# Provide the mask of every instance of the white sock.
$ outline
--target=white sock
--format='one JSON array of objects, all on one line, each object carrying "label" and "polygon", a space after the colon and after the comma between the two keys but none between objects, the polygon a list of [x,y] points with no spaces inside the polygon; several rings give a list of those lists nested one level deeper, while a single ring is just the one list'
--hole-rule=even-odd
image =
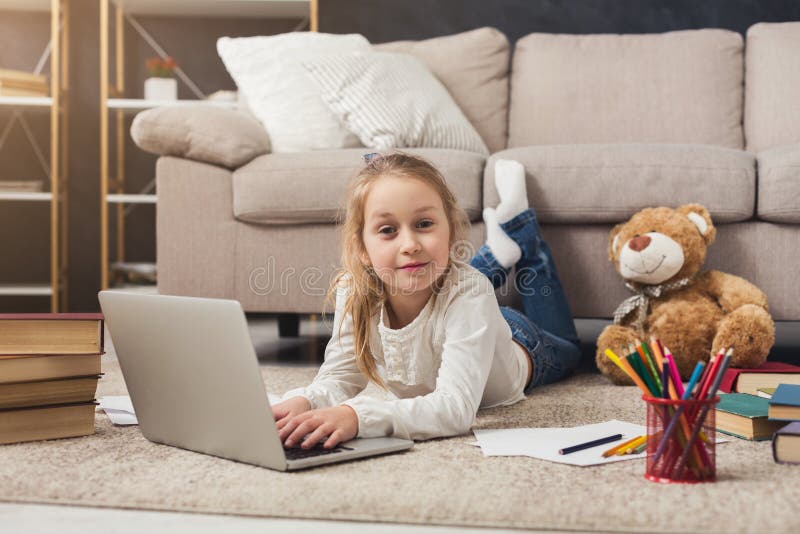
[{"label": "white sock", "polygon": [[503,230],[498,223],[495,209],[489,208],[485,208],[483,212],[483,218],[486,226],[487,234],[487,238],[486,243],[501,266],[505,268],[509,268],[515,265],[521,257],[522,253],[520,248]]},{"label": "white sock", "polygon": [[500,159],[495,162],[495,183],[500,199],[500,203],[496,209],[497,222],[503,223],[512,219],[517,215],[528,209],[529,205],[526,191],[525,172],[523,165],[517,161]]}]

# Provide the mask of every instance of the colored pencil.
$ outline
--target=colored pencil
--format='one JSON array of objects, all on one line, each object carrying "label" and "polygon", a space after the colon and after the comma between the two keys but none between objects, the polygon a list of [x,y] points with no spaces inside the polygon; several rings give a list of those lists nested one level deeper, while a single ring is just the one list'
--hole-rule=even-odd
[{"label": "colored pencil", "polygon": [[607,450],[602,453],[602,457],[608,457],[613,455],[619,450],[640,439],[643,436],[637,436],[633,438]]},{"label": "colored pencil", "polygon": [[663,355],[660,350],[659,345],[655,337],[651,337],[651,341],[650,345],[652,354],[655,356],[657,365],[659,366],[659,368],[663,367]]},{"label": "colored pencil", "polygon": [[[708,412],[712,405],[707,404],[702,407],[696,420],[694,428],[688,442],[685,447],[683,452],[673,470],[672,477],[674,479],[678,478],[682,472],[689,454],[693,447]],[[715,396],[726,370],[730,363],[732,355],[732,349],[730,349],[723,359],[721,364],[719,365],[713,378],[713,382],[707,390],[708,400]],[[699,399],[706,400],[706,397]]]},{"label": "colored pencil", "polygon": [[647,436],[641,436],[638,440],[633,442],[623,449],[622,449],[616,453],[617,455],[632,454],[634,450],[647,441]]},{"label": "colored pencil", "polygon": [[637,373],[647,386],[648,392],[651,396],[659,396],[655,385],[650,377],[650,373],[646,371],[637,353],[634,352],[625,357],[626,359],[631,366]]},{"label": "colored pencil", "polygon": [[647,394],[649,393],[647,387],[641,379],[630,366],[627,361],[622,359],[610,349],[606,349],[604,352],[608,358],[627,374],[642,391],[643,393]]},{"label": "colored pencil", "polygon": [[587,442],[578,444],[560,449],[559,450],[559,455],[565,455],[591,448],[622,439],[622,434],[616,434],[606,437],[597,439]]},{"label": "colored pencil", "polygon": [[637,352],[640,356],[644,364],[646,370],[650,372],[654,382],[658,389],[658,393],[660,396],[662,387],[661,380],[653,362],[646,351],[643,344],[640,341],[635,347]]},{"label": "colored pencil", "polygon": [[[667,427],[664,431],[663,436],[657,448],[653,460],[653,464],[657,463],[664,451],[669,439],[677,425],[679,420],[683,419],[684,405],[680,405],[672,417]],[[704,366],[703,362],[698,362],[690,380],[690,384],[696,380]],[[692,388],[687,388],[682,399],[687,401],[691,394]],[[670,364],[666,361],[664,363],[665,367]],[[685,424],[685,419],[680,422]],[[688,428],[684,426],[684,430],[688,430]]]},{"label": "colored pencil", "polygon": [[664,355],[666,360],[670,363],[670,369],[671,375],[677,394],[679,398],[683,396],[684,391],[683,384],[680,377],[677,367],[676,363],[669,349],[665,347],[666,351]]},{"label": "colored pencil", "polygon": [[691,396],[694,389],[705,367],[705,363],[701,361],[696,363],[696,365],[691,376],[684,393],[682,400],[688,400]]}]

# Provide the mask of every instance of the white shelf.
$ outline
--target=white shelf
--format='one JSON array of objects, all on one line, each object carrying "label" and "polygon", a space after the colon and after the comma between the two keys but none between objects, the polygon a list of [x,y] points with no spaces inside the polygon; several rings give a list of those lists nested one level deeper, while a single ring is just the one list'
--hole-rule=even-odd
[{"label": "white shelf", "polygon": [[44,284],[0,284],[0,296],[52,296],[52,289],[50,285]]},{"label": "white shelf", "polygon": [[302,18],[309,15],[310,7],[310,0],[159,0],[113,0],[114,4],[121,7],[128,13],[135,15],[163,15],[193,17],[267,18]]},{"label": "white shelf", "polygon": [[52,200],[52,193],[48,192],[0,192],[0,201],[48,201]]},{"label": "white shelf", "polygon": [[28,107],[50,107],[52,104],[52,97],[18,96],[0,96],[0,105],[5,106]]},{"label": "white shelf", "polygon": [[141,110],[159,107],[179,107],[201,105],[215,106],[233,109],[237,108],[237,103],[228,101],[202,100],[197,99],[193,100],[189,99],[183,100],[163,100],[163,101],[139,99],[107,99],[107,105],[109,109],[136,110]]},{"label": "white shelf", "polygon": [[153,194],[108,194],[106,197],[107,202],[112,203],[145,204],[157,204],[157,195]]}]

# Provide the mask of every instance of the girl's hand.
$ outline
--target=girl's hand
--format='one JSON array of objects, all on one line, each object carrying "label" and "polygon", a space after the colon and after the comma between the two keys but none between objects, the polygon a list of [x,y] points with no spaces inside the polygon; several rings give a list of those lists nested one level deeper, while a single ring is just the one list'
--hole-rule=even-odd
[{"label": "girl's hand", "polygon": [[290,419],[280,430],[279,435],[285,446],[289,448],[300,442],[303,449],[311,448],[327,436],[324,447],[331,448],[340,443],[355,438],[358,432],[358,419],[354,410],[345,404],[335,407],[306,411]]},{"label": "girl's hand", "polygon": [[297,396],[289,398],[285,401],[272,405],[272,411],[278,430],[281,430],[291,418],[296,416],[311,409],[311,404],[304,396]]}]

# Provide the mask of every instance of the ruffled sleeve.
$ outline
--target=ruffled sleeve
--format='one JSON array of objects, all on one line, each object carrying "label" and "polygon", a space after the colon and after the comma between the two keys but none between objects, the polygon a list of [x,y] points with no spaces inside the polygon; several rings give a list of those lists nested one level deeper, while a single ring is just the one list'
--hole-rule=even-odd
[{"label": "ruffled sleeve", "polygon": [[356,363],[354,350],[353,324],[351,315],[344,313],[344,309],[347,291],[344,287],[339,287],[337,291],[333,330],[332,336],[325,350],[324,361],[312,383],[308,386],[290,390],[283,395],[283,401],[295,396],[302,396],[308,399],[313,409],[336,406],[358,394],[366,387],[368,380],[359,370]]}]

